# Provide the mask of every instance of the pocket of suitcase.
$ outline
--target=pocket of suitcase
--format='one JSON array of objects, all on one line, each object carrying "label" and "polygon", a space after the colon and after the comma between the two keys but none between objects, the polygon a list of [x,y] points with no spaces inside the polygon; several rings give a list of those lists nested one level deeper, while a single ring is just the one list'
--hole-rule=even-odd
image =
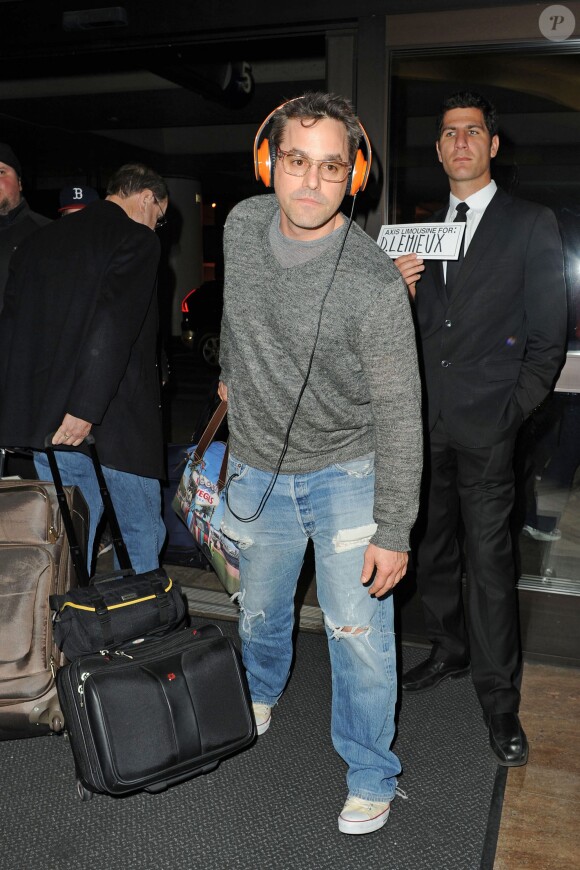
[{"label": "pocket of suitcase", "polygon": [[248,746],[255,739],[255,729],[245,677],[237,652],[231,640],[220,635],[196,638],[197,630],[183,630],[162,640],[104,655],[83,657],[61,670],[58,677],[59,696],[64,710],[79,778],[88,789],[118,795],[144,789],[156,791],[211,769],[223,758]]},{"label": "pocket of suitcase", "polygon": [[63,718],[56,694],[55,679],[56,665],[49,625],[48,597],[55,581],[56,565],[46,547],[2,544],[0,548],[0,590],[2,602],[2,629],[0,633],[0,738],[9,739],[62,730]]},{"label": "pocket of suitcase", "polygon": [[26,544],[53,544],[59,536],[59,530],[55,528],[52,505],[45,487],[41,484],[11,481],[0,481],[0,542]]}]

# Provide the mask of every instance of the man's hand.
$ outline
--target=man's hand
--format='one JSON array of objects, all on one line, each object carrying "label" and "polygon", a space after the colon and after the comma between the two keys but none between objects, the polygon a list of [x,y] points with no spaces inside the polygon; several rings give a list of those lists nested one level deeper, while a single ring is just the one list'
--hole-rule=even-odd
[{"label": "man's hand", "polygon": [[67,446],[79,446],[90,431],[93,424],[66,413],[62,422],[52,438],[52,444],[56,445],[63,444]]},{"label": "man's hand", "polygon": [[227,385],[220,381],[218,387],[218,395],[220,399],[227,402],[228,394],[228,390]]},{"label": "man's hand", "polygon": [[395,263],[407,285],[410,295],[414,300],[416,291],[416,283],[420,278],[425,266],[422,259],[415,254],[411,253],[402,256],[393,261]]},{"label": "man's hand", "polygon": [[361,581],[364,585],[369,582],[376,567],[376,571],[372,585],[368,589],[369,594],[379,597],[392,589],[402,578],[406,572],[408,560],[408,553],[384,549],[370,543],[365,552]]}]

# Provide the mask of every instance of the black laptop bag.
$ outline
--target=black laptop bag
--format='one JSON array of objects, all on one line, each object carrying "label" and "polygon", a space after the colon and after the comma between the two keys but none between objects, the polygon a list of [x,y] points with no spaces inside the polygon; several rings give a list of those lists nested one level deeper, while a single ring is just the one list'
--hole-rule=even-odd
[{"label": "black laptop bag", "polygon": [[81,657],[58,671],[58,692],[67,725],[77,772],[77,789],[81,799],[88,800],[97,792],[118,796],[141,790],[155,792],[215,768],[222,758],[246,748],[255,738],[255,726],[244,672],[235,645],[212,624],[197,629],[187,628],[157,640],[135,641],[119,650]]}]

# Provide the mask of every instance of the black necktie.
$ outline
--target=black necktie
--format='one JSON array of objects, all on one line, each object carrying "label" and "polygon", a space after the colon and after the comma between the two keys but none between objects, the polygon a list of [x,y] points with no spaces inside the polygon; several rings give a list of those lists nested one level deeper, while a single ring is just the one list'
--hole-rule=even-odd
[{"label": "black necktie", "polygon": [[[463,262],[465,245],[465,231],[464,231],[458,259],[447,261],[446,280],[446,287],[447,297],[450,298],[453,290],[453,286]],[[467,218],[467,213],[469,206],[464,202],[459,202],[456,208],[457,213],[454,222],[466,222]]]}]

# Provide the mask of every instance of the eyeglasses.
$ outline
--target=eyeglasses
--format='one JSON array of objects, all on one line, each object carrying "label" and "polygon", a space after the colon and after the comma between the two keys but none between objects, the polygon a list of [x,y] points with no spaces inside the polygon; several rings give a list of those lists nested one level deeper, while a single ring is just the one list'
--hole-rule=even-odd
[{"label": "eyeglasses", "polygon": [[159,202],[156,197],[153,197],[153,201],[158,207],[160,211],[160,216],[157,220],[154,229],[157,230],[163,227],[167,224],[168,220],[166,216],[166,212],[163,211]]},{"label": "eyeglasses", "polygon": [[346,179],[352,167],[350,164],[338,161],[320,160],[313,160],[303,155],[298,154],[294,152],[287,152],[277,148],[277,154],[281,161],[283,170],[288,174],[293,176],[302,177],[306,175],[314,165],[318,166],[320,176],[323,181],[334,182],[341,182]]}]

